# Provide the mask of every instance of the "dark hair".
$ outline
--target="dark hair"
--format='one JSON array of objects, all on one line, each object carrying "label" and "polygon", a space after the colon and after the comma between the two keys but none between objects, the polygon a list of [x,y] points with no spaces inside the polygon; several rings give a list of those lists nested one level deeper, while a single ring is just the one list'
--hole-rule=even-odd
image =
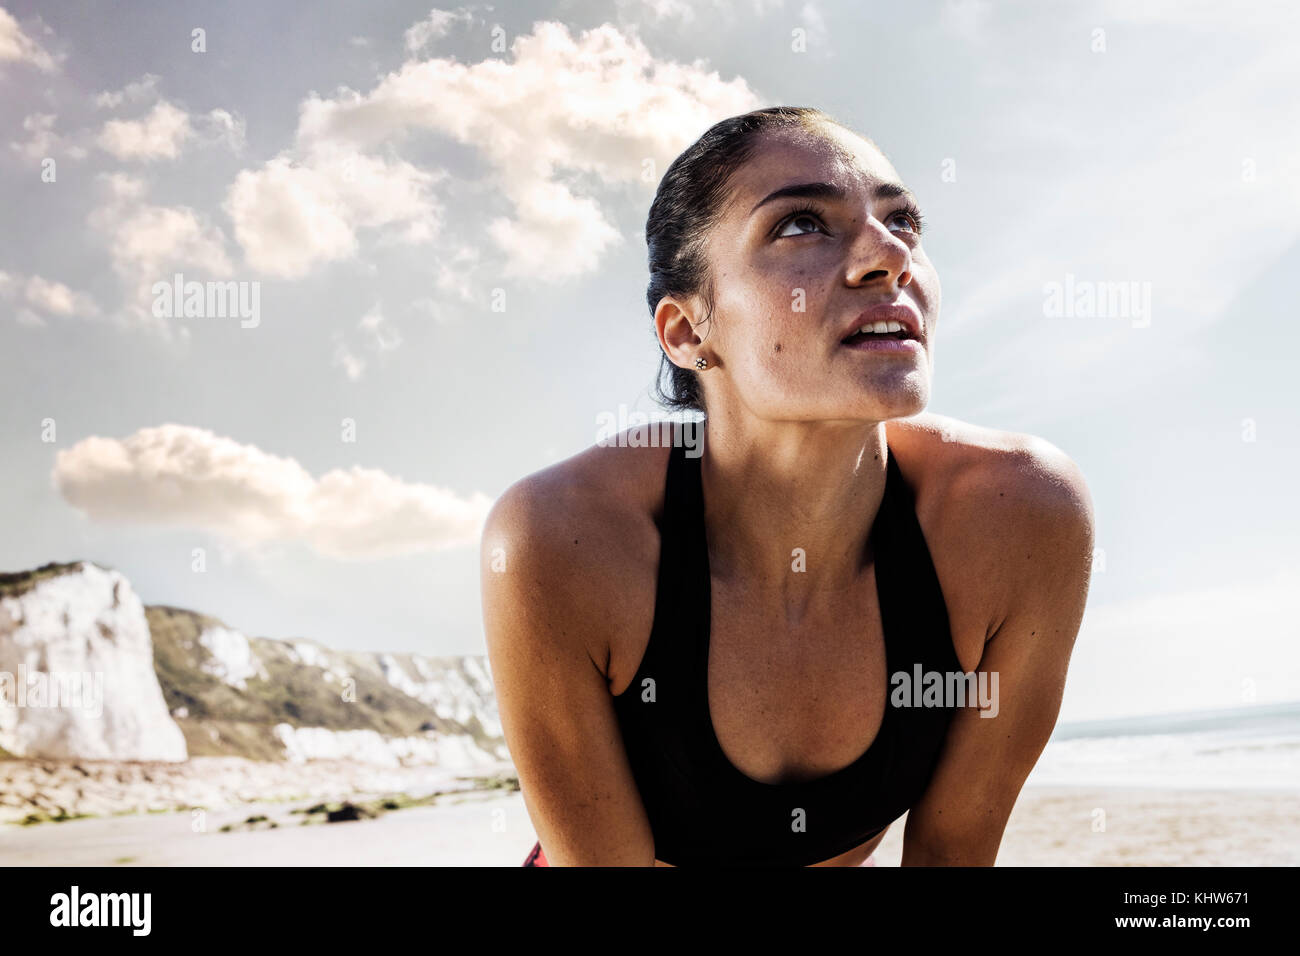
[{"label": "dark hair", "polygon": [[[659,184],[646,221],[649,274],[647,301],[652,318],[663,296],[686,297],[701,295],[706,309],[705,323],[711,320],[714,304],[714,283],[704,253],[706,235],[720,218],[734,172],[753,156],[760,132],[797,128],[814,134],[819,124],[830,123],[849,129],[821,109],[806,107],[773,107],[731,117],[713,125],[671,163]],[[661,364],[653,386],[653,398],[672,411],[705,411],[704,396],[696,370],[678,367],[661,351]],[[662,386],[666,372],[668,376],[667,390]]]}]

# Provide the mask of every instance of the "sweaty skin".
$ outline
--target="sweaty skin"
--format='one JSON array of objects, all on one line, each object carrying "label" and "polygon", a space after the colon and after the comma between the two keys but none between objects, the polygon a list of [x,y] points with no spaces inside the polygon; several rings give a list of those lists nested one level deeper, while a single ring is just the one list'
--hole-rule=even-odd
[{"label": "sweaty skin", "polygon": [[[1086,601],[1092,549],[1092,504],[1079,468],[1062,452],[1040,438],[979,427],[922,411],[929,398],[941,290],[896,173],[876,147],[835,126],[820,135],[772,134],[733,179],[730,200],[707,245],[718,293],[712,318],[698,299],[663,298],[654,316],[662,348],[682,368],[708,358],[702,380],[709,412],[702,463],[712,600],[707,698],[717,737],[728,759],[746,776],[769,783],[816,778],[851,764],[874,741],[886,705],[872,689],[885,683],[884,647],[868,536],[884,493],[886,441],[915,497],[917,515],[945,596],[956,654],[964,669],[998,672],[999,712],[992,720],[967,707],[954,716],[929,789],[906,817],[903,865],[993,865],[1009,812],[1055,724],[1071,650]],[[496,501],[482,539],[485,629],[503,725],[530,816],[551,865],[654,865],[654,841],[622,744],[611,698],[629,684],[645,651],[653,618],[667,448],[598,445],[518,481]],[[866,353],[840,345],[859,313],[873,304],[909,304],[921,319],[921,350]],[[830,184],[838,195],[814,200],[820,211],[795,213],[807,196],[762,201],[777,189],[810,183]],[[817,865],[862,865],[885,834]],[[791,549],[807,554],[806,571],[791,574]]]}]

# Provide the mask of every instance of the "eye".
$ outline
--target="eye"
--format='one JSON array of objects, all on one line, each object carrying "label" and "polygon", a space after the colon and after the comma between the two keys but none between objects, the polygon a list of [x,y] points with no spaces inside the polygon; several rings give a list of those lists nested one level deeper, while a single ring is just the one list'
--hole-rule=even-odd
[{"label": "eye", "polygon": [[885,223],[889,224],[900,220],[904,222],[908,230],[919,236],[923,233],[924,223],[924,218],[919,208],[911,203],[897,210],[888,217]]},{"label": "eye", "polygon": [[811,204],[792,211],[781,221],[774,233],[774,238],[792,238],[802,234],[807,236],[808,232],[799,232],[788,235],[784,234],[786,227],[793,224],[806,221],[811,222],[823,220],[825,211],[821,208]]}]

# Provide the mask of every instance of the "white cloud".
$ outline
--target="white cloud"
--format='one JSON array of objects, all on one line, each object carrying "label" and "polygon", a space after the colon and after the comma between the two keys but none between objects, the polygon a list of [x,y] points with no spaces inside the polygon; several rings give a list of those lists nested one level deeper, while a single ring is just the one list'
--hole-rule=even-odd
[{"label": "white cloud", "polygon": [[344,560],[361,560],[475,544],[492,499],[478,492],[466,498],[432,485],[405,482],[379,470],[356,467],[329,471],[317,480],[293,459],[276,456],[199,428],[168,424],[141,430],[123,440],[92,436],[57,454],[51,480],[66,501],[95,520],[172,526],[210,531],[246,546],[280,542],[302,541],[323,555]]},{"label": "white cloud", "polygon": [[404,35],[405,45],[408,51],[417,52],[433,40],[447,35],[455,24],[460,23],[468,24],[473,22],[474,18],[470,8],[462,7],[454,11],[433,9],[428,17],[410,27]]},{"label": "white cloud", "polygon": [[112,255],[115,267],[125,276],[145,274],[155,281],[162,278],[161,272],[167,264],[189,264],[197,266],[215,278],[229,276],[232,270],[224,249],[224,237],[219,228],[207,224],[198,212],[186,206],[169,207],[144,205],[132,211],[118,226],[113,237]]},{"label": "white cloud", "polygon": [[436,266],[435,283],[440,290],[453,294],[462,301],[471,302],[479,301],[480,295],[471,282],[472,270],[481,258],[478,250],[470,246],[461,246],[450,253],[440,256]]},{"label": "white cloud", "polygon": [[25,33],[15,18],[4,8],[0,7],[0,62],[28,63],[45,72],[53,72],[57,67],[56,59],[43,48],[40,44]]},{"label": "white cloud", "polygon": [[262,272],[284,278],[301,278],[317,265],[353,257],[359,248],[357,230],[397,225],[406,226],[405,240],[423,242],[437,233],[439,209],[429,190],[439,176],[419,170],[408,162],[366,155],[353,150],[322,147],[312,151],[304,162],[295,162],[287,156],[276,157],[255,170],[242,170],[228,192],[224,207],[235,225],[235,235],[249,264]]},{"label": "white cloud", "polygon": [[616,186],[640,182],[647,159],[661,170],[692,139],[718,119],[758,107],[758,99],[742,78],[725,81],[699,63],[687,65],[656,59],[638,39],[607,23],[573,38],[563,23],[537,22],[532,33],[514,38],[512,62],[490,57],[472,65],[445,58],[409,61],[365,95],[345,88],[330,99],[311,94],[300,106],[298,145],[309,148],[325,144],[363,149],[401,140],[418,131],[433,131],[477,149],[489,165],[491,185],[513,208],[513,216],[493,218],[488,233],[507,257],[503,272],[552,283],[593,270],[605,250],[622,239],[594,197],[577,195],[560,177],[561,169],[591,174],[601,185]]},{"label": "white cloud", "polygon": [[[363,333],[365,347],[379,355],[396,350],[403,342],[400,332],[384,314],[381,303],[377,302],[358,320],[357,327]],[[334,346],[333,364],[342,368],[350,381],[357,381],[363,376],[367,362],[353,350],[343,333],[337,332],[333,336]]]},{"label": "white cloud", "polygon": [[25,143],[11,141],[10,148],[23,153],[29,160],[49,156],[58,137],[53,131],[58,116],[51,113],[36,113],[24,118],[22,125],[24,131],[30,134],[30,139]]},{"label": "white cloud", "polygon": [[104,189],[111,205],[142,199],[145,191],[144,181],[138,177],[127,173],[115,172],[113,173],[102,173],[97,177]]},{"label": "white cloud", "polygon": [[99,315],[100,311],[95,301],[87,294],[73,290],[64,284],[35,275],[25,277],[0,272],[0,299],[14,302],[19,309],[14,315],[21,324],[40,326],[46,325],[42,315],[64,317],[76,316],[93,317]]},{"label": "white cloud", "polygon": [[140,80],[130,82],[119,91],[103,91],[95,97],[95,106],[102,109],[114,109],[119,107],[124,103],[137,103],[152,99],[157,96],[157,85],[161,77],[150,73],[145,73]]},{"label": "white cloud", "polygon": [[104,235],[114,271],[126,282],[128,292],[126,314],[131,321],[164,329],[151,314],[152,294],[150,290],[155,282],[169,280],[177,268],[198,270],[202,281],[230,276],[234,270],[226,253],[226,239],[222,231],[201,213],[187,206],[160,206],[144,201],[145,187],[140,179],[123,173],[99,174],[108,198],[88,216],[89,223]]},{"label": "white cloud", "polygon": [[[245,121],[239,116],[222,109],[215,109],[203,116],[190,116],[169,103],[159,102],[145,118],[131,121],[111,120],[96,133],[89,129],[79,130],[70,137],[59,135],[54,129],[58,117],[52,113],[34,113],[26,116],[21,126],[29,137],[24,141],[14,140],[9,143],[11,149],[33,162],[49,157],[83,159],[88,151],[82,143],[96,146],[122,160],[151,161],[166,158],[178,158],[186,142],[193,140],[206,144],[224,145],[235,153],[241,152],[245,144]],[[121,95],[104,93],[99,96]]]},{"label": "white cloud", "polygon": [[93,300],[86,294],[75,292],[61,283],[48,280],[33,274],[27,281],[25,291],[26,300],[33,307],[50,314],[62,316],[81,315],[95,315],[99,311]]},{"label": "white cloud", "polygon": [[498,217],[489,224],[489,233],[507,257],[504,275],[553,282],[578,276],[593,271],[606,248],[621,241],[621,235],[604,217],[598,204],[590,198],[576,196],[565,186],[556,182],[537,181],[511,190],[516,204],[515,218]]},{"label": "white cloud", "polygon": [[359,381],[365,371],[365,361],[351,351],[342,334],[336,332],[333,338],[335,347],[333,357],[333,365],[343,368],[345,374],[350,381]]},{"label": "white cloud", "polygon": [[[587,173],[598,183],[615,187],[643,181],[647,160],[662,168],[696,135],[719,118],[757,107],[757,98],[741,78],[725,82],[698,63],[689,66],[656,60],[638,40],[607,24],[574,38],[559,23],[536,23],[532,34],[515,39],[512,63],[492,56],[470,66],[453,59],[410,60],[366,95],[343,87],[330,99],[311,93],[302,103],[294,148],[254,169],[241,170],[228,192],[224,206],[249,265],[281,278],[302,278],[319,266],[357,256],[361,229],[376,229],[378,242],[428,242],[440,239],[441,208],[431,189],[446,174],[427,172],[393,156],[396,146],[418,131],[438,132],[478,150],[489,164],[486,194],[503,197],[513,214],[487,217],[485,233],[506,259],[494,272],[551,284],[593,271],[607,249],[623,240],[595,197],[579,195],[560,177],[563,169]],[[465,266],[479,255],[458,230],[455,246],[434,253],[437,286],[467,301],[477,298]],[[451,15],[437,10],[408,36],[413,44],[471,15],[463,8]]]},{"label": "white cloud", "polygon": [[357,241],[347,211],[337,197],[331,178],[317,170],[294,163],[284,157],[271,160],[258,170],[242,170],[229,191],[224,208],[234,223],[235,237],[242,246],[246,260],[262,272],[287,278],[302,277],[316,264],[350,257],[357,249]]},{"label": "white cloud", "polygon": [[86,149],[70,143],[53,130],[58,117],[51,113],[36,113],[25,117],[22,124],[22,129],[30,135],[26,141],[10,141],[10,148],[29,161],[36,162],[46,158],[64,156],[75,159],[83,159],[86,155]]},{"label": "white cloud", "polygon": [[120,160],[152,161],[178,158],[186,143],[193,140],[208,144],[223,144],[236,153],[242,152],[245,144],[246,124],[242,117],[225,109],[215,108],[204,115],[191,114],[158,95],[159,75],[145,74],[140,80],[131,82],[118,91],[103,91],[95,97],[96,107],[103,109],[116,109],[125,103],[134,104],[154,100],[152,108],[143,118],[128,120],[115,119],[105,122],[96,139],[96,144]]},{"label": "white cloud", "polygon": [[380,303],[376,303],[359,321],[358,326],[369,335],[372,348],[380,352],[391,351],[399,347],[402,341],[400,332],[384,317]]},{"label": "white cloud", "polygon": [[421,296],[409,303],[411,309],[441,323],[452,321],[457,317],[457,313],[447,307],[448,301],[475,304],[483,304],[487,299],[487,291],[476,288],[474,272],[480,263],[481,257],[477,249],[471,246],[462,245],[451,251],[440,254],[434,266],[433,282],[436,288],[445,295],[435,298],[431,296]]},{"label": "white cloud", "polygon": [[96,140],[99,146],[120,160],[152,161],[159,159],[174,159],[179,155],[184,142],[195,134],[188,113],[161,99],[146,116],[138,120],[108,120]]},{"label": "white cloud", "polygon": [[217,143],[223,143],[233,152],[237,154],[243,151],[246,143],[246,122],[242,117],[223,109],[218,108],[210,111],[200,122],[200,129],[205,138]]}]

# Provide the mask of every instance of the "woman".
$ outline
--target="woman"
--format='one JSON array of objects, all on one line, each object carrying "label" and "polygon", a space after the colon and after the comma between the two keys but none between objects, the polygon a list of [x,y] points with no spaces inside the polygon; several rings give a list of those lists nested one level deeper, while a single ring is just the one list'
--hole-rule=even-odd
[{"label": "woman", "polygon": [[517,482],[495,503],[483,535],[485,627],[503,724],[538,841],[524,865],[869,865],[890,823],[907,812],[902,865],[993,865],[1009,811],[1056,722],[1070,653],[1086,602],[1092,547],[1092,507],[1085,483],[1073,461],[1042,439],[920,414],[928,402],[940,301],[939,280],[921,245],[921,212],[878,148],[818,109],[772,108],[720,121],[677,159],[661,181],[648,218],[649,306],[670,378],[664,404],[705,413],[701,429],[675,428],[672,443],[604,442]]}]

